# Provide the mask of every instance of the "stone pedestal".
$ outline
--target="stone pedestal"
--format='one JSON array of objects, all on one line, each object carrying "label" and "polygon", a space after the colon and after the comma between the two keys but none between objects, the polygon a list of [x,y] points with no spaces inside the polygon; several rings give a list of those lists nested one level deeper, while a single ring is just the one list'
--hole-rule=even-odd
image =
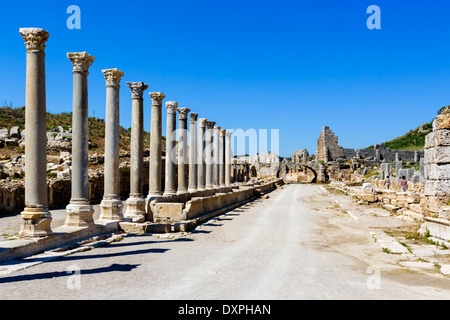
[{"label": "stone pedestal", "polygon": [[120,113],[119,106],[119,99],[120,81],[124,74],[123,72],[117,69],[107,69],[101,71],[104,73],[106,81],[106,104],[105,127],[105,145],[104,178],[104,196],[101,205],[101,211],[100,220],[123,220],[123,215],[122,211],[123,204],[120,198],[119,171],[119,117]]},{"label": "stone pedestal", "polygon": [[88,227],[94,224],[93,216],[94,210],[89,200],[88,162],[89,150],[88,110],[88,70],[91,64],[94,62],[95,58],[84,52],[67,53],[68,58],[73,63],[73,102],[72,125],[73,130],[72,137],[72,190],[70,203],[66,208],[67,213],[65,225],[72,227]]},{"label": "stone pedestal", "polygon": [[46,132],[46,91],[45,68],[45,44],[49,37],[49,33],[43,29],[37,28],[21,28],[19,31],[25,41],[27,52],[26,79],[26,100],[25,123],[26,134],[25,143],[26,166],[25,167],[25,208],[21,215],[22,219],[21,228],[19,235],[22,237],[44,237],[52,234],[51,225],[52,218],[48,208],[47,196],[46,167],[46,145],[47,141]]},{"label": "stone pedestal", "polygon": [[177,193],[179,194],[188,193],[188,182],[186,168],[188,162],[187,159],[187,141],[188,137],[187,132],[187,119],[190,109],[186,108],[178,108],[179,116],[179,129],[178,152],[178,186]]},{"label": "stone pedestal", "polygon": [[165,181],[165,185],[164,196],[174,195],[177,193],[176,168],[177,155],[176,148],[176,115],[178,106],[178,102],[170,101],[166,102],[167,114],[166,144],[166,160]]},{"label": "stone pedestal", "polygon": [[143,163],[144,141],[143,110],[143,92],[148,89],[148,85],[142,82],[127,82],[128,87],[131,89],[132,97],[132,115],[131,138],[130,180],[130,195],[126,202],[126,211],[124,216],[131,219],[134,222],[145,222],[145,198],[143,192]]}]

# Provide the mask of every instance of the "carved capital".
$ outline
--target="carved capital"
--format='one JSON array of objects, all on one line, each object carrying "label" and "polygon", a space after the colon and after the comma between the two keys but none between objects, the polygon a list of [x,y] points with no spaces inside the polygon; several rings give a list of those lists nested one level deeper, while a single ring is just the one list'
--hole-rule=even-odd
[{"label": "carved capital", "polygon": [[142,82],[127,82],[127,86],[131,89],[132,97],[133,98],[139,98],[139,99],[143,98],[143,94],[145,90],[147,90],[149,86],[146,84]]},{"label": "carved capital", "polygon": [[214,127],[216,123],[217,122],[207,121],[206,126],[207,124],[207,129],[214,129]]},{"label": "carved capital", "polygon": [[207,124],[207,119],[205,118],[200,118],[199,120],[198,118],[198,123],[200,128],[205,128]]},{"label": "carved capital", "polygon": [[226,134],[226,138],[231,139],[231,138],[233,134],[233,132],[227,131]]},{"label": "carved capital", "polygon": [[94,57],[90,55],[85,52],[69,52],[71,53],[67,53],[67,56],[73,65],[73,72],[87,72],[89,68],[93,63],[95,61],[95,57]]},{"label": "carved capital", "polygon": [[220,129],[219,131],[221,136],[225,136],[226,134],[226,129]]},{"label": "carved capital", "polygon": [[190,116],[190,121],[193,122],[197,121],[198,118],[198,114],[196,113],[191,113]]},{"label": "carved capital", "polygon": [[167,112],[172,114],[177,112],[178,107],[178,102],[174,101],[167,101],[166,104]]},{"label": "carved capital", "polygon": [[187,120],[187,117],[190,111],[190,109],[188,108],[178,108],[177,110],[179,113],[179,119],[182,120]]},{"label": "carved capital", "polygon": [[41,28],[20,28],[20,30],[19,31],[25,41],[26,48],[28,52],[36,51],[40,51],[45,52],[45,43],[49,38],[49,33]]},{"label": "carved capital", "polygon": [[165,95],[161,92],[152,92],[151,91],[150,96],[152,100],[152,105],[161,105],[163,100],[165,97]]},{"label": "carved capital", "polygon": [[105,77],[107,87],[109,85],[114,85],[119,86],[120,84],[121,79],[124,75],[124,73],[116,68],[112,68],[114,69],[106,69],[102,70],[102,74],[103,72]]},{"label": "carved capital", "polygon": [[214,130],[218,132],[219,133],[221,129],[221,127],[219,126],[214,126]]}]

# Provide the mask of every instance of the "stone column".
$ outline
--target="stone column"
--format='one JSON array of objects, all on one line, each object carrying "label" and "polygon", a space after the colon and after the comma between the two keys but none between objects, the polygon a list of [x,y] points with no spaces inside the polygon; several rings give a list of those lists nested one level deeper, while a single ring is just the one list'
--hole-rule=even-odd
[{"label": "stone column", "polygon": [[26,75],[26,106],[25,121],[26,139],[25,143],[26,147],[25,186],[25,209],[21,214],[22,220],[20,234],[21,237],[42,237],[52,234],[51,227],[51,223],[52,219],[51,214],[48,210],[47,193],[46,168],[46,91],[45,68],[45,43],[49,37],[49,33],[43,29],[37,28],[21,28],[19,31],[25,41],[27,52]]},{"label": "stone column", "polygon": [[207,119],[203,118],[202,118],[198,120],[199,130],[200,128],[198,140],[199,139],[198,162],[198,169],[197,175],[198,179],[197,182],[197,186],[198,190],[205,190],[206,181],[205,170],[206,169],[205,164],[205,159],[206,135],[205,137],[206,131],[206,127]]},{"label": "stone column", "polygon": [[213,133],[214,127],[216,123],[214,122],[209,121],[205,124],[207,125],[206,136],[205,160],[206,172],[206,189],[212,189],[213,187],[214,162],[213,155]]},{"label": "stone column", "polygon": [[231,184],[231,177],[232,163],[231,165],[232,157],[231,142],[232,132],[226,132],[225,139],[225,186],[230,188]]},{"label": "stone column", "polygon": [[177,191],[176,186],[176,161],[177,157],[176,148],[176,115],[178,106],[178,102],[170,101],[166,102],[167,114],[166,149],[166,159],[165,182],[165,187],[164,196],[175,195]]},{"label": "stone column", "polygon": [[219,183],[220,187],[225,187],[225,138],[226,130],[222,128],[219,132],[219,164]]},{"label": "stone column", "polygon": [[179,194],[188,193],[188,184],[186,168],[187,160],[187,119],[190,109],[186,108],[178,108],[179,116],[179,129],[178,152],[178,186],[177,193]]},{"label": "stone column", "polygon": [[189,183],[188,192],[197,192],[197,180],[198,179],[197,174],[198,170],[197,169],[197,149],[198,151],[197,144],[197,124],[198,114],[194,113],[190,114],[189,137],[190,141],[189,146]]},{"label": "stone column", "polygon": [[142,82],[127,82],[128,87],[131,89],[132,105],[131,147],[130,172],[130,195],[126,203],[126,207],[125,218],[131,218],[133,222],[145,222],[145,198],[143,192],[143,163],[144,141],[144,126],[143,97],[144,91],[148,89],[148,85]]},{"label": "stone column", "polygon": [[94,210],[89,200],[88,160],[89,152],[88,105],[88,70],[93,61],[96,59],[85,52],[80,53],[68,53],[67,56],[73,64],[73,104],[72,127],[72,186],[70,203],[66,208],[67,215],[65,225],[73,227],[84,227],[94,225],[93,214]]},{"label": "stone column", "polygon": [[120,125],[119,120],[119,100],[120,82],[125,73],[115,68],[102,70],[104,74],[106,82],[106,102],[105,125],[105,140],[104,163],[104,196],[100,206],[101,206],[100,220],[122,220],[123,216],[122,210],[123,204],[120,198],[119,169],[119,129]]},{"label": "stone column", "polygon": [[149,200],[156,197],[162,196],[162,159],[162,102],[165,96],[162,92],[152,92],[150,95],[152,99],[151,114],[151,126],[150,149],[150,167],[149,174],[150,178],[149,187],[149,194],[147,198]]},{"label": "stone column", "polygon": [[220,139],[220,133],[221,127],[219,126],[215,126],[214,128],[214,132],[213,153],[214,164],[213,169],[213,186],[214,188],[218,188],[220,187],[219,176],[219,169]]}]

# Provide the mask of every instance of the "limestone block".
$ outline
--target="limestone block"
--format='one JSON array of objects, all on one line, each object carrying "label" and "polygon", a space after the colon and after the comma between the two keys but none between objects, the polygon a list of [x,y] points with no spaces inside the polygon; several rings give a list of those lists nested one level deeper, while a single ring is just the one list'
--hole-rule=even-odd
[{"label": "limestone block", "polygon": [[446,129],[450,129],[450,113],[445,113],[437,116],[435,120],[435,126],[437,130]]},{"label": "limestone block", "polygon": [[429,180],[425,182],[424,195],[427,196],[443,196],[450,195],[450,180]]},{"label": "limestone block", "polygon": [[184,203],[168,203],[160,202],[155,204],[154,218],[156,222],[163,222],[182,221],[186,219],[183,213]]},{"label": "limestone block", "polygon": [[10,136],[11,138],[15,138],[20,139],[21,137],[20,130],[18,126],[14,126],[16,127],[12,127],[10,131]]},{"label": "limestone block", "polygon": [[437,164],[443,164],[450,163],[450,147],[448,146],[439,146],[433,149],[432,148],[434,155],[434,162]]},{"label": "limestone block", "polygon": [[439,165],[435,164],[429,164],[424,166],[425,179],[430,180],[445,180],[450,179],[450,164]]},{"label": "limestone block", "polygon": [[14,147],[18,145],[18,140],[15,138],[8,138],[4,140],[5,145],[8,147]]},{"label": "limestone block", "polygon": [[7,128],[3,129],[0,129],[0,140],[5,140],[3,139],[9,138],[9,133]]}]

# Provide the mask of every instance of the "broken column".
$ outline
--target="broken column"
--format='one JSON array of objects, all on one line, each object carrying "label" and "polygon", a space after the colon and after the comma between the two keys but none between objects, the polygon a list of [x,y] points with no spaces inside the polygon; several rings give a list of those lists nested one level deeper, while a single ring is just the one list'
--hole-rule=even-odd
[{"label": "broken column", "polygon": [[213,186],[214,188],[218,188],[220,187],[219,174],[219,169],[220,139],[220,133],[221,127],[219,126],[215,126],[214,129],[213,134],[214,138],[213,147],[213,160],[214,164],[213,169]]},{"label": "broken column", "polygon": [[123,204],[120,198],[119,169],[119,126],[120,128],[119,117],[120,113],[119,106],[119,99],[120,83],[121,79],[125,74],[116,68],[101,70],[104,74],[106,82],[106,102],[105,125],[105,140],[104,163],[104,195],[101,204],[101,209],[100,220],[122,220],[123,216],[122,210]]},{"label": "broken column", "polygon": [[177,193],[176,180],[176,163],[177,159],[176,146],[176,115],[178,106],[178,102],[170,101],[166,102],[167,114],[166,142],[166,160],[165,181],[165,185],[164,196],[174,195]]},{"label": "broken column", "polygon": [[206,174],[206,189],[212,189],[213,187],[214,162],[213,153],[213,134],[215,123],[216,122],[208,121],[207,120],[206,139],[205,158]]},{"label": "broken column", "polygon": [[178,186],[177,193],[179,194],[188,193],[188,182],[186,169],[187,159],[187,138],[188,140],[187,133],[187,119],[190,109],[186,108],[178,108],[179,116],[179,128],[178,151]]},{"label": "broken column", "polygon": [[196,192],[197,190],[198,177],[197,176],[197,124],[198,114],[194,113],[191,113],[190,116],[189,137],[190,141],[189,146],[189,183],[188,192]]},{"label": "broken column", "polygon": [[198,176],[197,182],[197,186],[198,190],[205,190],[206,180],[205,169],[206,171],[205,160],[206,137],[206,127],[207,119],[202,118],[198,120],[199,132],[199,137],[198,135],[199,142],[198,147],[199,145],[198,153],[197,178]]},{"label": "broken column", "polygon": [[143,192],[143,164],[144,142],[144,125],[143,121],[144,117],[143,106],[143,97],[144,91],[148,89],[148,85],[142,82],[127,82],[128,87],[131,89],[132,105],[131,145],[130,174],[130,195],[126,202],[126,211],[124,216],[127,218],[131,218],[133,222],[145,222],[145,198]]},{"label": "broken column", "polygon": [[88,101],[88,70],[95,58],[84,52],[78,53],[68,53],[67,56],[73,64],[73,102],[72,125],[72,183],[70,204],[66,208],[67,215],[65,225],[73,227],[84,227],[94,225],[93,214],[94,210],[89,200],[88,160],[89,156]]},{"label": "broken column", "polygon": [[231,142],[232,132],[226,132],[225,139],[225,186],[227,187],[231,186],[231,182],[232,162],[232,157]]},{"label": "broken column", "polygon": [[151,127],[150,146],[150,150],[149,189],[147,200],[157,197],[162,196],[162,132],[162,102],[165,96],[162,92],[152,92],[150,95],[152,100],[151,113]]},{"label": "broken column", "polygon": [[49,37],[49,33],[43,29],[37,28],[21,28],[19,31],[25,41],[27,52],[26,75],[26,94],[25,127],[26,131],[25,146],[26,163],[25,170],[25,209],[21,214],[22,220],[20,234],[21,237],[40,237],[52,234],[51,227],[51,223],[52,219],[51,214],[48,210],[46,171],[46,145],[47,141],[46,132],[46,101],[45,58],[45,44]]}]

